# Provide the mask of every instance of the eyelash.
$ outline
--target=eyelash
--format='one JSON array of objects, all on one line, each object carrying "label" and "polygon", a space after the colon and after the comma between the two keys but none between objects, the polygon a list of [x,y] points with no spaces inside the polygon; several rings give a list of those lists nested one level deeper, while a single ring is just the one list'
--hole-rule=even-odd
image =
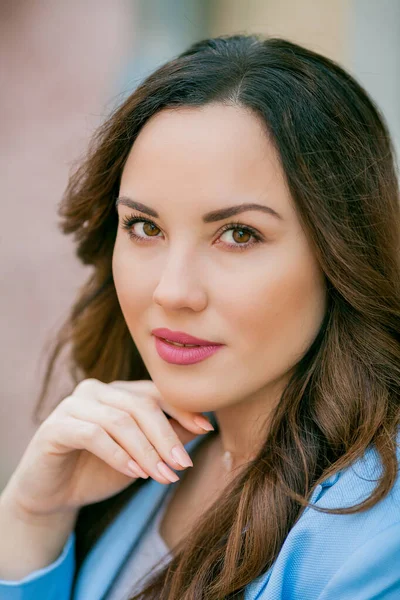
[{"label": "eyelash", "polygon": [[[233,229],[233,230],[238,229],[252,235],[255,241],[249,242],[245,244],[233,244],[225,243],[225,245],[236,250],[243,251],[263,241],[261,237],[255,230],[248,226],[245,226],[240,223],[234,222],[236,223],[229,223],[223,226],[221,233],[221,235],[226,231]],[[130,238],[141,243],[147,243],[146,239],[135,234],[131,229],[134,224],[138,222],[148,223],[155,226],[158,230],[159,229],[153,221],[137,216],[132,215],[123,217],[122,222],[122,228],[127,231]],[[149,240],[153,236],[148,236]]]}]

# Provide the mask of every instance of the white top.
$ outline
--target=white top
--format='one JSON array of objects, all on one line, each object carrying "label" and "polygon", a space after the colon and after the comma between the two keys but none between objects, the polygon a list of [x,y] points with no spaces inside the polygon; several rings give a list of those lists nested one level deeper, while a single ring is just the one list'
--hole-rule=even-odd
[{"label": "white top", "polygon": [[[161,505],[149,523],[134,551],[128,557],[112,584],[104,600],[127,600],[133,593],[137,593],[144,585],[147,579],[164,566],[171,559],[170,550],[159,533],[159,526],[170,498],[175,486],[171,484],[171,488],[167,493]],[[137,581],[146,573],[148,575],[136,586]],[[159,566],[153,569],[151,568],[161,559],[163,559]]]}]

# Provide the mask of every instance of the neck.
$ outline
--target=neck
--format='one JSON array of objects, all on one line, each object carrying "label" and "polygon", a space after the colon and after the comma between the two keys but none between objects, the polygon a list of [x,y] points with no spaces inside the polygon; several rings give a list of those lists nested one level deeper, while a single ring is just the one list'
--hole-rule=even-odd
[{"label": "neck", "polygon": [[218,433],[215,438],[215,454],[220,457],[223,470],[228,471],[244,466],[256,457],[262,446],[268,432],[269,421],[281,395],[281,389],[279,393],[263,394],[240,403],[215,410],[213,414],[218,427]]}]

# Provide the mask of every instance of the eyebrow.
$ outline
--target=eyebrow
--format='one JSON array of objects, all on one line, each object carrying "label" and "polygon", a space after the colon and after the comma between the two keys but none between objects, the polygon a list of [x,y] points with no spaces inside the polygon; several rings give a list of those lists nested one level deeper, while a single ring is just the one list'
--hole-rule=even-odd
[{"label": "eyebrow", "polygon": [[[282,220],[282,216],[273,209],[267,206],[254,203],[243,203],[238,205],[228,207],[211,211],[203,215],[202,219],[204,223],[210,223],[222,220],[236,215],[243,212],[253,210],[261,211]],[[120,204],[139,211],[155,218],[159,218],[159,214],[153,209],[139,202],[125,196],[122,196],[117,198],[115,205],[116,210]]]}]

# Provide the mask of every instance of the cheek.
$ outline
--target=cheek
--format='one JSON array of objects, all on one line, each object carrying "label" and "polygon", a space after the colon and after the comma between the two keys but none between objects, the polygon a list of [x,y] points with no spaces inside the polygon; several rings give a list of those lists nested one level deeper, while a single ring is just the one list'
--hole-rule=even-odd
[{"label": "cheek", "polygon": [[148,301],[148,296],[146,288],[147,279],[144,270],[139,261],[132,260],[131,252],[125,248],[123,243],[118,243],[118,238],[114,248],[112,260],[112,268],[115,287],[119,302],[126,321],[129,326],[134,323],[136,315],[140,315],[140,312]]},{"label": "cheek", "polygon": [[258,360],[265,364],[265,358],[270,369],[278,373],[292,366],[301,358],[314,340],[321,325],[326,308],[326,294],[323,276],[313,259],[307,254],[291,253],[290,257],[275,255],[268,265],[264,259],[263,264],[244,270],[240,280],[240,287],[228,289],[230,301],[226,306],[225,317],[234,329],[233,338],[239,341],[240,354],[251,363]]}]

